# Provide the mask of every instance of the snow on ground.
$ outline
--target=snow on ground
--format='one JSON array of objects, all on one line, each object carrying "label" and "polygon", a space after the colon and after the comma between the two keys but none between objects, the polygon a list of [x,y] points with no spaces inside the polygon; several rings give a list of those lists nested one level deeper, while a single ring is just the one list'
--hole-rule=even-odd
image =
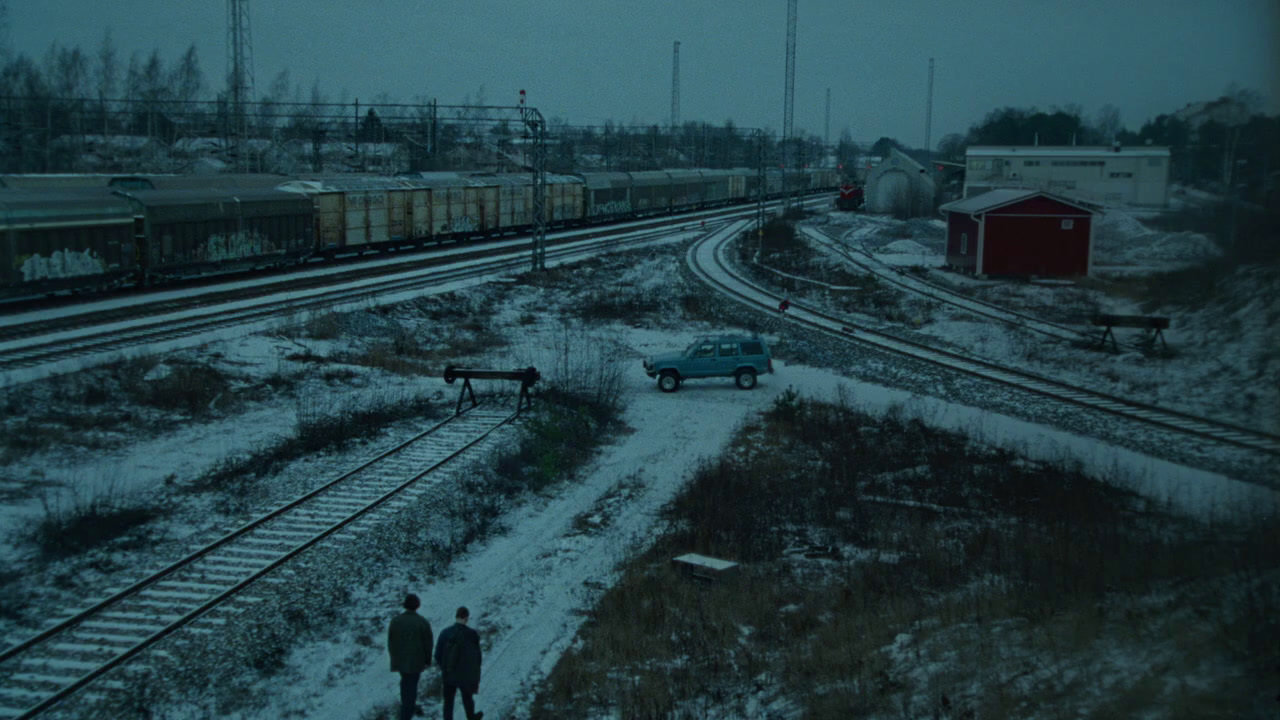
[{"label": "snow on ground", "polygon": [[[1071,346],[1005,326],[977,320],[968,314],[939,305],[919,331],[988,359],[1124,397],[1280,434],[1280,366],[1275,348],[1280,347],[1280,275],[1273,269],[1241,270],[1214,292],[1211,300],[1154,308],[1142,306],[1129,278],[1193,266],[1221,255],[1213,240],[1199,233],[1151,231],[1128,211],[1110,210],[1101,216],[1095,236],[1095,277],[1083,283],[1030,283],[1018,280],[984,279],[942,270],[930,270],[927,279],[980,299],[1072,327],[1093,337],[1102,334],[1087,321],[1097,312],[1170,316],[1172,326],[1163,335],[1174,357],[1149,356],[1133,349],[1115,354]],[[891,265],[940,267],[946,254],[940,228],[920,219],[900,223],[884,217],[829,212],[826,222],[846,229],[841,234],[844,243],[869,250],[876,259]],[[1143,331],[1117,329],[1119,342],[1137,342]],[[905,246],[932,254],[903,256],[896,251]]]},{"label": "snow on ground", "polygon": [[[449,623],[455,606],[467,604],[487,646],[479,706],[491,718],[524,717],[533,685],[555,666],[600,590],[612,582],[614,565],[646,544],[653,534],[658,511],[702,461],[725,451],[736,427],[789,388],[813,397],[836,398],[839,388],[870,412],[902,409],[930,423],[967,432],[1041,459],[1077,458],[1087,471],[1114,479],[1193,518],[1221,520],[1245,513],[1276,513],[1279,493],[1211,472],[1188,468],[1088,437],[775,359],[775,371],[752,392],[737,391],[730,379],[689,382],[675,394],[661,394],[640,369],[641,356],[684,346],[699,332],[735,329],[729,326],[658,329],[616,325],[582,331],[620,350],[625,364],[626,432],[617,437],[579,477],[548,493],[531,498],[503,521],[508,530],[474,546],[441,577],[422,578],[416,590],[437,632]],[[84,484],[111,479],[130,492],[162,491],[169,477],[190,478],[227,456],[248,451],[294,425],[297,406],[263,403],[211,422],[194,423],[102,453],[40,454],[5,468],[6,487],[0,488],[0,522],[12,530],[39,517],[42,507],[36,494],[17,491],[37,475],[51,486],[89,494]],[[389,672],[381,636],[371,644],[359,642],[371,618],[378,625],[396,613],[406,579],[422,573],[393,558],[381,558],[388,580],[381,586],[353,589],[352,606],[324,640],[295,647],[281,675],[251,682],[247,690],[264,704],[242,718],[354,718],[394,702],[399,678]],[[492,361],[517,366],[550,363],[549,352],[566,326],[539,311],[557,303],[522,287],[503,305],[488,308],[491,321],[516,341]],[[267,377],[292,365],[287,355],[303,350],[332,354],[340,341],[303,340],[270,333],[217,341],[186,353],[239,369],[249,377]],[[947,338],[1002,361],[1023,351],[1003,333],[969,318],[945,320]],[[409,431],[401,426],[386,437],[284,473],[338,474]],[[657,258],[627,273],[620,282],[658,294],[671,283],[676,260]],[[574,519],[599,512],[598,500],[631,479],[643,486],[593,532],[583,533]],[[926,221],[921,238],[880,238],[877,248],[920,259],[937,250],[937,225]],[[449,405],[458,389],[436,378],[384,379],[380,392],[438,387]],[[10,537],[6,537],[3,560],[22,562]],[[194,709],[173,708],[170,717],[199,716]],[[176,527],[166,534],[180,537],[189,530]],[[1054,290],[1038,288],[1048,303]],[[891,224],[872,218],[877,230]],[[426,697],[429,716],[437,707]],[[1119,357],[1109,363],[1140,362]]]},{"label": "snow on ground", "polygon": [[888,266],[914,266],[941,267],[945,262],[945,255],[938,253],[911,239],[903,239],[894,241],[875,250],[876,258]]},{"label": "snow on ground", "polygon": [[[658,510],[692,473],[698,462],[723,452],[736,426],[790,387],[810,396],[835,399],[840,385],[862,406],[876,413],[898,406],[939,426],[971,432],[1039,458],[1077,457],[1089,472],[1131,478],[1131,488],[1196,518],[1220,517],[1277,508],[1280,494],[1207,472],[1194,470],[1035,424],[844,378],[822,370],[775,361],[776,373],[762,378],[757,391],[739,392],[729,379],[689,382],[677,394],[661,394],[636,364],[627,377],[625,421],[630,431],[606,448],[581,480],[518,510],[506,522],[512,530],[473,549],[443,577],[426,579],[414,590],[424,599],[424,613],[437,631],[451,621],[453,607],[467,605],[487,644],[478,708],[495,718],[523,717],[532,696],[532,686],[549,672],[585,618],[597,591],[609,585],[615,564],[647,544],[655,528]],[[249,718],[303,717],[336,720],[357,717],[373,703],[397,698],[398,676],[389,672],[382,644],[369,648],[354,642],[357,629],[334,627],[331,639],[297,648],[282,675],[254,689],[269,705]],[[597,500],[620,482],[636,476],[645,489],[614,516],[606,527],[590,536],[574,532],[574,519],[592,512]],[[402,586],[392,583],[357,595],[354,617],[392,616]],[[683,344],[684,337],[669,345],[667,334],[619,328],[615,337],[642,354]],[[401,577],[412,570],[388,563],[387,577]]]}]

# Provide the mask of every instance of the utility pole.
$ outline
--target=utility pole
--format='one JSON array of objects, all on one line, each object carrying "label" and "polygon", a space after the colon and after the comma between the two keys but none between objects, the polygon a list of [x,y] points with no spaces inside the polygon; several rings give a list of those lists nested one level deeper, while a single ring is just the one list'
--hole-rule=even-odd
[{"label": "utility pole", "polygon": [[673,52],[673,64],[672,79],[671,102],[671,119],[670,121],[673,135],[680,122],[680,99],[679,76],[679,57],[680,41],[674,41]]},{"label": "utility pole", "polygon": [[930,57],[928,67],[928,84],[926,113],[925,136],[926,162],[929,168],[929,172],[931,176],[933,172],[931,158],[931,127],[932,105],[934,70],[934,59]]},{"label": "utility pole", "polygon": [[757,141],[757,177],[758,189],[757,194],[756,225],[758,244],[758,258],[762,256],[763,250],[763,232],[765,220],[766,175],[765,170],[765,147],[766,139],[762,130],[756,129],[754,133]]},{"label": "utility pole", "polygon": [[236,169],[244,171],[247,161],[247,148],[248,124],[246,105],[252,101],[254,87],[251,34],[250,30],[248,0],[228,0],[227,9],[228,20],[226,41],[227,61],[227,94],[230,105],[229,119],[232,124],[231,136],[236,140]]},{"label": "utility pole", "polygon": [[545,131],[546,127],[545,121],[538,109],[526,106],[526,94],[524,89],[519,91],[520,98],[519,109],[522,120],[526,128],[526,136],[532,140],[532,156],[529,163],[532,174],[532,203],[533,221],[531,251],[532,269],[536,271],[545,269],[546,231],[546,211],[545,207],[546,189],[545,167],[546,163]]},{"label": "utility pole", "polygon": [[824,148],[824,164],[825,162],[825,155],[829,146],[830,113],[831,107],[831,89],[827,87],[826,94],[826,99],[823,142]]},{"label": "utility pole", "polygon": [[782,134],[784,174],[784,195],[785,193],[785,171],[791,170],[794,162],[794,154],[791,143],[793,132],[796,32],[798,0],[788,0],[787,21],[786,56],[783,130]]}]

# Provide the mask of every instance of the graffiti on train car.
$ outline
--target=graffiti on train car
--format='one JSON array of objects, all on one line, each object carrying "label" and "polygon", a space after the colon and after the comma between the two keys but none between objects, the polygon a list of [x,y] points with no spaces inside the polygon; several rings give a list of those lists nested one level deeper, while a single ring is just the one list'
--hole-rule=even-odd
[{"label": "graffiti on train car", "polygon": [[595,205],[592,208],[592,216],[603,215],[609,215],[629,213],[633,209],[630,202],[625,200],[617,200]]},{"label": "graffiti on train car", "polygon": [[254,231],[241,231],[228,234],[218,234],[210,236],[204,243],[202,259],[211,262],[220,262],[243,259],[279,251],[274,242]]},{"label": "graffiti on train car", "polygon": [[456,233],[467,233],[476,231],[480,229],[480,225],[476,219],[470,216],[461,216],[452,219],[446,224],[442,226],[441,232]]},{"label": "graffiti on train car", "polygon": [[98,274],[104,273],[107,269],[105,261],[99,257],[90,248],[82,251],[66,250],[54,251],[48,259],[39,254],[27,256],[20,266],[24,282],[39,280],[57,279]]}]

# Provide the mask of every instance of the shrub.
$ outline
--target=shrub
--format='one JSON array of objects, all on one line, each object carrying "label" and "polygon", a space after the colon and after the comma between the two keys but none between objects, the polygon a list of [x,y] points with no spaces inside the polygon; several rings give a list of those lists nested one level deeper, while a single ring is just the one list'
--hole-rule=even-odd
[{"label": "shrub", "polygon": [[159,504],[127,496],[111,485],[105,490],[89,497],[73,497],[67,501],[54,501],[42,498],[43,514],[31,531],[31,538],[45,558],[52,559],[67,557],[129,538],[134,541],[123,546],[132,547],[146,541],[145,537],[138,536],[137,531],[166,513]]}]

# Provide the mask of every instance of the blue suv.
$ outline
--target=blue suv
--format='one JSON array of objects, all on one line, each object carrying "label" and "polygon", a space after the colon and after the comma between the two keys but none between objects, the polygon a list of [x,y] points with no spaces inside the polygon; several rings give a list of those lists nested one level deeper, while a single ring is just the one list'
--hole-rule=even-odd
[{"label": "blue suv", "polygon": [[654,355],[644,360],[644,369],[649,378],[657,377],[658,387],[665,392],[675,392],[686,379],[713,377],[733,377],[737,386],[743,389],[755,388],[758,374],[772,372],[772,361],[767,343],[757,335],[719,335],[700,337],[682,351]]}]

